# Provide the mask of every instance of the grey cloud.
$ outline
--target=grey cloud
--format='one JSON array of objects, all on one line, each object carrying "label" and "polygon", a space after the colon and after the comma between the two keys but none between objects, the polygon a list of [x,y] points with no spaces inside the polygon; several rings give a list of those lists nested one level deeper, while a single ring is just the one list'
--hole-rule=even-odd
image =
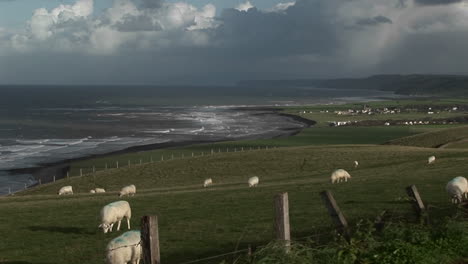
[{"label": "grey cloud", "polygon": [[380,16],[377,16],[370,18],[359,19],[357,22],[358,25],[365,26],[371,26],[381,24],[392,24],[393,22],[392,20],[384,16],[378,15]]},{"label": "grey cloud", "polygon": [[142,15],[138,16],[126,16],[122,22],[118,22],[114,27],[118,30],[124,32],[147,31],[158,31],[162,30],[162,27],[157,21],[155,22],[149,17],[145,15]]},{"label": "grey cloud", "polygon": [[[23,53],[7,52],[0,62],[0,81],[15,83],[116,83],[167,84],[182,83],[199,84],[232,83],[242,79],[274,79],[358,76],[382,73],[448,73],[468,71],[468,56],[465,50],[468,33],[463,24],[457,24],[460,17],[455,17],[451,7],[437,7],[437,16],[419,8],[408,8],[402,11],[403,6],[394,6],[397,1],[379,0],[300,0],[283,12],[267,12],[253,8],[244,13],[234,9],[223,10],[217,19],[218,27],[192,30],[181,28],[167,30],[161,29],[155,21],[164,15],[164,7],[154,14],[155,0],[138,14],[153,14],[153,16],[128,16],[115,25],[103,18],[98,18],[106,29],[111,25],[120,31],[129,32],[113,52],[103,55],[83,52],[87,47],[89,34],[81,34],[93,29],[90,18],[66,21],[54,27],[56,39],[44,41],[40,50]],[[59,45],[70,43],[82,44],[85,48],[71,52],[56,52],[52,43]],[[378,16],[373,16],[376,9],[360,10],[370,3],[379,4]],[[111,35],[101,34],[104,46],[112,41],[113,31]],[[390,27],[376,27],[384,24],[394,24]],[[140,31],[158,31],[155,35]],[[355,4],[358,8],[353,9],[347,4]],[[398,2],[406,5],[406,0]]]},{"label": "grey cloud", "polygon": [[334,29],[334,15],[327,12],[329,2],[334,2],[334,0],[327,1],[307,0],[298,0],[295,5],[290,7],[283,13],[270,13],[262,12],[255,8],[250,9],[246,12],[242,12],[234,9],[228,9],[223,12],[221,16],[222,25],[214,31],[214,35],[215,43],[220,43],[223,48],[234,54],[242,54],[255,57],[260,56],[277,56],[314,53],[329,54],[337,47],[338,39]]},{"label": "grey cloud", "polygon": [[164,0],[134,0],[138,3],[144,8],[152,8],[152,9],[156,8],[160,8],[164,2]]},{"label": "grey cloud", "polygon": [[416,3],[422,5],[444,5],[458,3],[465,1],[463,0],[414,0],[415,2]]}]

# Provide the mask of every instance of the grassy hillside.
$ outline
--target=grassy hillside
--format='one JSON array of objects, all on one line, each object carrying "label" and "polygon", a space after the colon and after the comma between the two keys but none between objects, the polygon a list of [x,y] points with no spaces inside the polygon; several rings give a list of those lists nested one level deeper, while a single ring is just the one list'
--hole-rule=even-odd
[{"label": "grassy hillside", "polygon": [[461,126],[463,127],[458,127],[429,132],[401,138],[392,140],[387,144],[398,145],[410,146],[421,147],[434,148],[443,146],[452,142],[456,142],[468,138],[468,126]]},{"label": "grassy hillside", "polygon": [[210,155],[212,149],[215,154],[238,151],[242,150],[246,151],[276,147],[292,147],[314,145],[349,144],[381,144],[393,139],[408,136],[435,129],[434,127],[429,128],[396,126],[394,127],[385,127],[314,127],[302,130],[299,134],[293,136],[270,139],[233,141],[208,144],[203,144],[173,148],[116,155],[112,155],[99,158],[90,159],[72,163],[71,168],[70,175],[75,176],[80,175],[80,169],[83,174],[93,172],[93,166],[95,170],[104,170],[107,164],[107,168],[115,168],[118,162],[120,167],[124,167],[128,166],[130,160],[131,165],[153,161],[176,159],[191,157],[192,153],[195,157]]},{"label": "grassy hillside", "polygon": [[[132,226],[138,230],[140,217],[147,214],[158,214],[160,221],[162,263],[177,263],[243,248],[248,244],[259,245],[268,243],[273,237],[273,194],[289,191],[292,235],[293,239],[315,234],[332,235],[331,222],[317,194],[324,189],[331,190],[352,226],[360,219],[373,218],[384,210],[388,210],[394,218],[404,216],[411,219],[413,214],[411,207],[406,201],[404,187],[416,183],[424,200],[438,208],[436,213],[446,216],[455,213],[444,190],[445,183],[455,176],[462,175],[468,168],[468,152],[464,150],[430,149],[396,146],[350,145],[322,146],[293,147],[220,154],[200,157],[180,159],[105,171],[81,177],[74,177],[38,187],[11,197],[0,198],[0,230],[7,230],[0,241],[0,263],[103,263],[104,251],[107,242],[123,231],[103,235],[97,228],[99,211],[102,206],[118,199],[117,192],[121,186],[131,183],[136,184],[138,194],[134,197],[124,198],[130,202],[133,211]],[[338,168],[348,169],[352,176],[351,182],[332,186],[328,181],[331,171]],[[60,198],[55,194],[61,186],[71,184],[77,194]],[[260,185],[256,188],[248,188],[246,181],[252,175],[260,176]],[[105,187],[109,192],[102,195],[87,194],[88,190],[95,187]],[[203,179],[212,177],[215,185],[208,189],[201,188]],[[436,164],[426,165],[426,158],[430,155],[438,156]],[[360,165],[357,169],[353,168],[353,160],[359,160]]]}]

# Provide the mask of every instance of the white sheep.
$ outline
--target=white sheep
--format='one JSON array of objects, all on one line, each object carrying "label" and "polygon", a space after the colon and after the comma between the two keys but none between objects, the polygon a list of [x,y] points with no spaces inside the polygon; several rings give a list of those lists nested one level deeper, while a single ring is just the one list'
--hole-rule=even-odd
[{"label": "white sheep", "polygon": [[128,231],[115,238],[108,243],[106,250],[107,254],[106,256],[107,264],[125,264],[129,263],[134,264],[139,264],[142,256],[141,235],[140,231]]},{"label": "white sheep", "polygon": [[58,195],[67,194],[73,194],[73,191],[72,186],[65,186],[61,187],[58,193]]},{"label": "white sheep", "polygon": [[428,159],[428,164],[430,164],[434,162],[436,158],[434,157],[436,156],[430,156]]},{"label": "white sheep", "polygon": [[451,198],[451,202],[455,204],[460,203],[462,202],[463,198],[463,196],[466,200],[468,193],[468,182],[466,178],[462,177],[455,177],[455,178],[448,182],[446,186],[446,190]]},{"label": "white sheep", "polygon": [[103,229],[104,233],[112,232],[113,226],[118,221],[117,230],[118,231],[120,230],[121,220],[125,217],[127,220],[127,225],[129,230],[130,228],[131,209],[128,201],[118,201],[109,204],[103,207],[100,212],[101,216],[101,223],[98,227]]},{"label": "white sheep", "polygon": [[259,178],[256,176],[249,178],[248,182],[248,186],[251,187],[255,187],[257,186],[259,182]]},{"label": "white sheep", "polygon": [[213,184],[212,179],[210,178],[206,179],[205,180],[203,186],[203,187],[207,187]]},{"label": "white sheep", "polygon": [[354,162],[355,167],[356,169],[359,165],[359,163],[356,159]]},{"label": "white sheep", "polygon": [[95,188],[95,193],[105,193],[106,192],[105,189],[101,188]]},{"label": "white sheep", "polygon": [[90,193],[94,194],[97,193],[105,193],[105,189],[101,188],[97,188],[90,190]]},{"label": "white sheep", "polygon": [[122,188],[119,193],[119,197],[121,197],[125,195],[131,196],[130,195],[134,196],[136,192],[136,188],[135,185],[131,184],[133,185],[129,185]]},{"label": "white sheep", "polygon": [[335,170],[331,175],[331,181],[333,185],[335,182],[338,183],[344,180],[346,183],[348,179],[351,178],[350,174],[346,171],[342,169],[337,169],[339,170]]}]

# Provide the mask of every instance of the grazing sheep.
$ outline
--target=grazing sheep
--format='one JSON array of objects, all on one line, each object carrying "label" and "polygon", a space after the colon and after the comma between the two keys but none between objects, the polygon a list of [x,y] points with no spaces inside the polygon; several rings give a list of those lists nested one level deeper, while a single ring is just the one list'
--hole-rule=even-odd
[{"label": "grazing sheep", "polygon": [[210,178],[206,179],[205,180],[203,186],[203,187],[207,187],[213,184],[212,179]]},{"label": "grazing sheep", "polygon": [[466,178],[462,177],[455,177],[455,178],[448,182],[446,186],[446,190],[451,198],[451,202],[455,204],[460,203],[462,202],[463,198],[467,198],[468,193],[468,182]]},{"label": "grazing sheep", "polygon": [[430,156],[428,159],[428,164],[430,164],[434,162],[436,158],[434,157],[436,156]]},{"label": "grazing sheep", "polygon": [[95,193],[97,192],[93,189],[89,191],[91,192],[90,193],[94,194]]},{"label": "grazing sheep", "polygon": [[107,254],[106,258],[107,260],[107,264],[125,264],[129,263],[134,264],[139,264],[142,256],[141,237],[140,231],[128,231],[115,238],[108,243],[106,250]]},{"label": "grazing sheep", "polygon": [[121,197],[125,195],[130,196],[130,195],[134,196],[136,192],[136,188],[135,185],[131,184],[133,185],[129,185],[122,188],[119,194],[119,197]]},{"label": "grazing sheep", "polygon": [[58,195],[67,194],[73,194],[72,186],[64,186],[62,187],[61,187],[58,193]]},{"label": "grazing sheep", "polygon": [[259,182],[259,178],[256,176],[249,178],[248,183],[249,187],[255,187],[257,186]]},{"label": "grazing sheep", "polygon": [[338,183],[344,180],[346,183],[349,177],[350,178],[351,178],[350,174],[346,171],[342,169],[338,169],[333,172],[331,176],[331,181],[333,185],[335,182]]},{"label": "grazing sheep", "polygon": [[356,169],[359,165],[359,162],[355,160],[354,163]]},{"label": "grazing sheep", "polygon": [[105,193],[106,192],[105,189],[101,188],[95,188],[95,192],[98,193]]},{"label": "grazing sheep", "polygon": [[103,229],[104,233],[112,232],[113,227],[114,223],[118,222],[117,231],[121,230],[120,229],[121,221],[124,217],[127,219],[127,225],[129,230],[130,228],[131,209],[128,201],[118,201],[109,204],[103,207],[100,212],[101,216],[101,223],[98,227]]}]

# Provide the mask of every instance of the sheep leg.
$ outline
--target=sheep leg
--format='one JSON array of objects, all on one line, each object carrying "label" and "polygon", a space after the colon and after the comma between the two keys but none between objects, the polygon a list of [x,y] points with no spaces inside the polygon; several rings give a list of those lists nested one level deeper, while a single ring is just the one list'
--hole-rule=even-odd
[{"label": "sheep leg", "polygon": [[345,182],[347,182],[347,177],[344,178]]},{"label": "sheep leg", "polygon": [[118,221],[117,231],[121,230],[120,229],[121,224],[121,220]]},{"label": "sheep leg", "polygon": [[127,218],[127,224],[129,230],[130,228],[130,220],[131,219]]},{"label": "sheep leg", "polygon": [[111,223],[110,225],[109,232],[113,232],[112,231],[114,224],[115,223]]}]

